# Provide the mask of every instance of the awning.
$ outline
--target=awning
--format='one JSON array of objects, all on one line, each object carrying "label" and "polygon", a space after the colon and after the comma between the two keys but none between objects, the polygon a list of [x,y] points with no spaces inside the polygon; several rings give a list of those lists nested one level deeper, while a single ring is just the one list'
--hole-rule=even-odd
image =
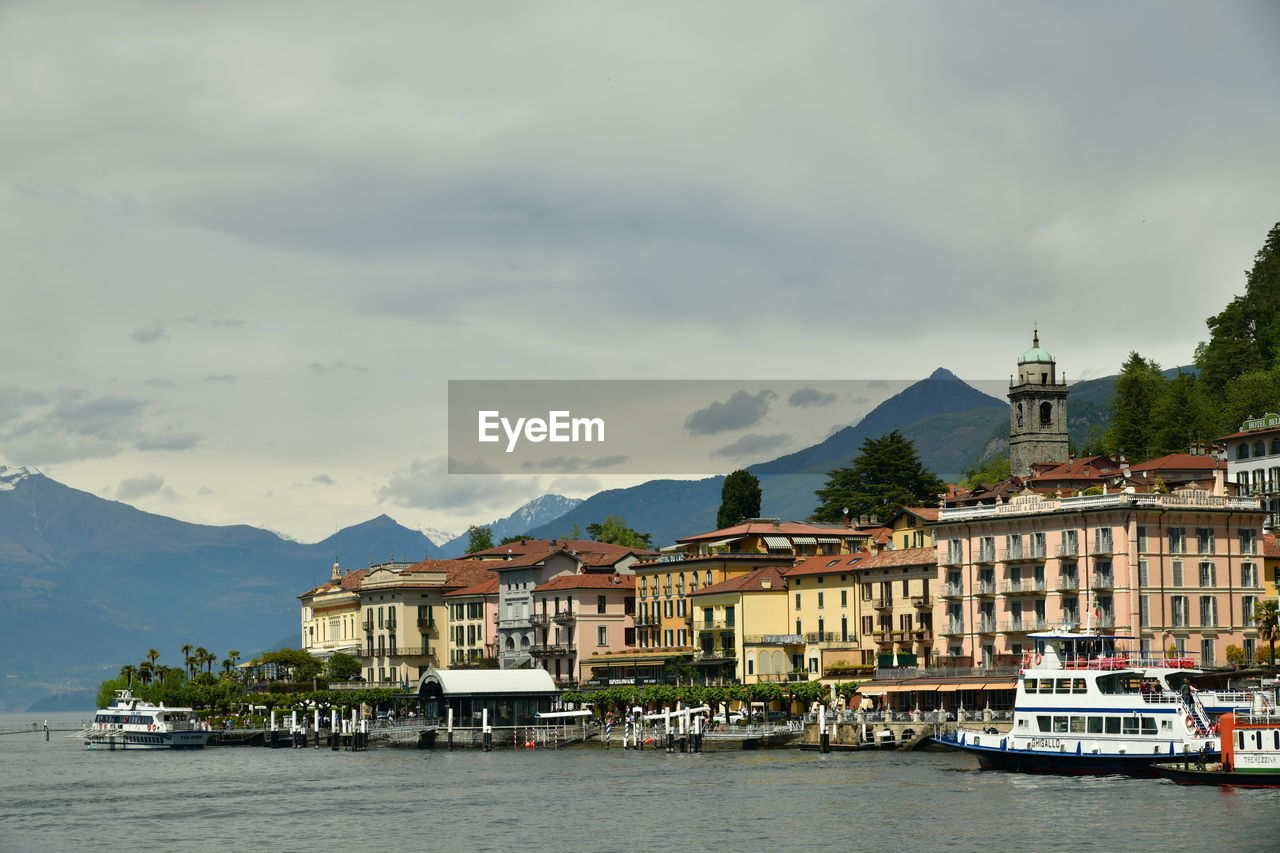
[{"label": "awning", "polygon": [[808,536],[795,536],[790,540],[797,545],[816,545],[817,541],[814,537]]},{"label": "awning", "polygon": [[962,689],[966,689],[964,685],[954,684],[942,684],[937,687],[937,692],[954,692]]},{"label": "awning", "polygon": [[1016,687],[1016,682],[1011,681],[1009,682],[989,682],[982,685],[982,689],[991,690],[1014,690]]},{"label": "awning", "polygon": [[780,536],[764,536],[765,543],[768,548],[790,549],[791,545],[790,540],[786,537]]},{"label": "awning", "polygon": [[701,543],[700,544],[707,548],[721,547],[741,540],[743,537],[739,536],[737,537],[731,537],[711,542]]},{"label": "awning", "polygon": [[816,541],[819,544],[840,544],[840,539],[836,537],[817,537]]}]

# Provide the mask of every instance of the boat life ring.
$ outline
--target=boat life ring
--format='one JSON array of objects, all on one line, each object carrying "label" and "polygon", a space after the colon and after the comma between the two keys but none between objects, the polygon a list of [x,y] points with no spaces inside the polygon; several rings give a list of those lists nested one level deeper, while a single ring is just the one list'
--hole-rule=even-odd
[{"label": "boat life ring", "polygon": [[1188,729],[1193,730],[1196,728],[1196,723],[1195,719],[1191,714],[1187,714],[1185,718],[1185,723]]},{"label": "boat life ring", "polygon": [[1034,664],[1038,667],[1042,663],[1043,657],[1039,652],[1034,655]]},{"label": "boat life ring", "polygon": [[1030,653],[1024,653],[1022,657],[1022,667],[1025,669],[1030,667],[1031,663],[1031,657]]}]

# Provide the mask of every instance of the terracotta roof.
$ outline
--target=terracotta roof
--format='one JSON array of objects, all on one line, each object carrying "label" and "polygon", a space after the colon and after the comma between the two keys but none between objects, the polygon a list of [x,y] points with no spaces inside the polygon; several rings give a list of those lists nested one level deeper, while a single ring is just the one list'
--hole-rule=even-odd
[{"label": "terracotta roof", "polygon": [[635,579],[633,575],[619,574],[577,574],[575,575],[563,575],[555,577],[534,588],[534,592],[543,591],[578,589],[612,589],[633,590],[635,586]]},{"label": "terracotta roof", "polygon": [[1269,427],[1252,430],[1237,432],[1222,436],[1217,439],[1219,441],[1226,439],[1270,435],[1274,433],[1280,432],[1280,426]]},{"label": "terracotta roof", "polygon": [[[700,590],[688,593],[688,597],[731,592],[783,591],[787,590],[787,583],[783,573],[785,569],[775,566],[765,566],[748,573],[705,587]],[[769,589],[762,585],[766,582],[770,583]]]},{"label": "terracotta roof", "polygon": [[298,596],[299,598],[324,592],[349,591],[358,590],[362,579],[369,573],[369,569],[361,569],[344,575],[336,584],[333,580],[305,592]]},{"label": "terracotta roof", "polygon": [[866,536],[865,532],[855,531],[841,524],[829,524],[787,521],[775,523],[771,521],[749,521],[714,531],[678,538],[674,541],[679,543],[694,542],[710,539],[722,539],[735,536],[764,535],[786,536],[791,535],[818,536]]},{"label": "terracotta roof", "polygon": [[1202,470],[1227,469],[1227,463],[1212,456],[1206,455],[1193,455],[1186,453],[1175,453],[1130,466],[1130,471],[1165,470]]},{"label": "terracotta roof", "polygon": [[808,558],[782,573],[787,577],[846,573],[868,556],[866,552],[857,554],[849,555],[821,555]]},{"label": "terracotta roof", "polygon": [[739,562],[763,562],[790,563],[794,562],[794,556],[789,552],[777,552],[773,553],[760,552],[756,553],[679,555],[679,559],[673,559],[669,554],[666,560],[650,560],[636,563],[633,568],[637,570],[655,568],[701,561],[712,562],[722,561]]},{"label": "terracotta roof", "polygon": [[567,550],[585,553],[616,555],[617,560],[632,553],[637,555],[658,553],[653,551],[598,542],[590,540],[570,539],[547,540],[543,539],[525,539],[464,555],[468,559],[492,559],[529,554],[538,554],[545,555],[557,550]]},{"label": "terracotta roof", "polygon": [[1122,466],[1105,456],[1100,455],[1067,460],[1067,462],[1049,466],[1035,464],[1035,472],[1024,481],[1034,485],[1038,481],[1083,480],[1100,480],[1106,477],[1120,472]]},{"label": "terracotta roof", "polygon": [[1280,558],[1280,534],[1271,533],[1262,535],[1262,553],[1264,557],[1271,558]]},{"label": "terracotta roof", "polygon": [[932,548],[911,548],[913,549],[883,550],[876,554],[866,556],[857,564],[856,569],[878,568],[919,565],[936,564],[936,551]]},{"label": "terracotta roof", "polygon": [[499,579],[497,575],[490,573],[492,576],[483,582],[454,591],[446,593],[444,597],[490,595],[496,595],[499,590]]},{"label": "terracotta roof", "polygon": [[922,519],[929,521],[937,521],[939,514],[939,508],[935,506],[931,507],[904,507],[903,512],[910,513]]}]

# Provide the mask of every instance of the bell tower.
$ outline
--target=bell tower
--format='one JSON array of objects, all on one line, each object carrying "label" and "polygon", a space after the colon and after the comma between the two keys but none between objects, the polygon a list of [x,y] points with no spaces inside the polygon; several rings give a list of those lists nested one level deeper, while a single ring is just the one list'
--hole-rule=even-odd
[{"label": "bell tower", "polygon": [[1025,478],[1031,474],[1031,464],[1040,462],[1063,463],[1069,460],[1069,444],[1066,412],[1067,386],[1065,380],[1060,381],[1056,373],[1056,363],[1051,355],[1040,347],[1037,328],[1033,335],[1033,346],[1019,357],[1017,377],[1011,379],[1008,396],[1010,403],[1010,431],[1009,436],[1011,475]]}]

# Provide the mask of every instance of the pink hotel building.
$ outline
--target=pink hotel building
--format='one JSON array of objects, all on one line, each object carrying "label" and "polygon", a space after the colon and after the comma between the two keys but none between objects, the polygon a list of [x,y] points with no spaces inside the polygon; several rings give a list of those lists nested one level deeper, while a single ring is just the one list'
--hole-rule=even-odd
[{"label": "pink hotel building", "polygon": [[942,508],[935,529],[940,579],[934,614],[937,654],[971,659],[973,665],[994,666],[997,655],[1018,655],[1033,648],[1027,633],[1057,627],[1098,627],[1136,639],[1136,648],[1158,654],[1172,647],[1205,665],[1224,664],[1227,645],[1240,645],[1252,661],[1257,631],[1252,619],[1253,603],[1263,595],[1260,538],[1266,513],[1257,499],[1182,488],[1169,495],[1129,491],[1059,499],[1024,493],[1003,504]]}]

